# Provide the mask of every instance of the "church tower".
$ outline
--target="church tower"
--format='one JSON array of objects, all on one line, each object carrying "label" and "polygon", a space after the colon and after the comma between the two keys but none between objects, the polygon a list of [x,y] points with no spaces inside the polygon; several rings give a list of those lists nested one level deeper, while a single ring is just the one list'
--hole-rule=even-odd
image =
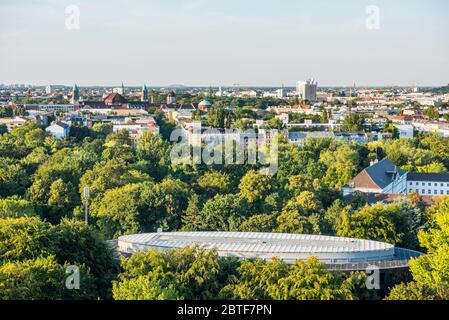
[{"label": "church tower", "polygon": [[174,91],[170,91],[167,96],[167,101],[166,101],[168,105],[176,104],[177,102],[176,95]]},{"label": "church tower", "polygon": [[72,90],[72,94],[70,102],[72,104],[77,104],[79,101],[80,96],[79,95],[79,90],[76,84],[75,84]]},{"label": "church tower", "polygon": [[148,100],[148,90],[145,84],[144,84],[142,88],[141,97],[141,102],[147,102]]}]

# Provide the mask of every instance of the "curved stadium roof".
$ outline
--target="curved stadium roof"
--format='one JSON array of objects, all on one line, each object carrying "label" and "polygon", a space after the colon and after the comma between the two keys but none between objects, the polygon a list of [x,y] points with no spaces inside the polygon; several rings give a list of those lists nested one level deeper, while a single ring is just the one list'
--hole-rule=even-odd
[{"label": "curved stadium roof", "polygon": [[394,268],[407,267],[409,258],[421,255],[420,253],[409,250],[396,248],[390,244],[375,241],[326,236],[271,233],[208,232],[174,232],[172,233],[154,233],[130,235],[119,237],[117,246],[120,253],[126,254],[153,249],[166,250],[191,246],[197,244],[206,249],[216,249],[220,257],[257,258],[267,260],[277,257],[289,264],[293,264],[298,260],[304,260],[314,255],[322,262],[327,264],[330,269],[339,270],[361,270],[373,265],[383,268]]}]

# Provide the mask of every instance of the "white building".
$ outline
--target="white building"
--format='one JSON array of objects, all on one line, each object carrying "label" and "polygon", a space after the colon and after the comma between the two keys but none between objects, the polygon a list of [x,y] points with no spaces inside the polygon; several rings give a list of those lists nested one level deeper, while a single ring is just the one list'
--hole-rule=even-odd
[{"label": "white building", "polygon": [[288,125],[289,123],[289,115],[285,113],[284,114],[276,115],[275,118],[281,121],[284,125]]},{"label": "white building", "polygon": [[305,81],[298,81],[296,87],[296,91],[299,97],[300,97],[304,100],[311,101],[316,101],[317,97],[317,82],[313,79],[309,79]]},{"label": "white building", "polygon": [[57,122],[53,122],[50,126],[46,128],[46,132],[50,133],[52,135],[56,138],[61,140],[66,138],[69,136],[70,132],[70,128],[69,124],[59,121],[55,121]]},{"label": "white building", "polygon": [[17,116],[13,118],[0,118],[0,125],[5,125],[8,131],[10,131],[15,128],[22,126],[23,124],[27,122],[27,119],[26,119],[22,117],[17,117]]},{"label": "white building", "polygon": [[427,173],[408,173],[407,182],[407,194],[416,193],[420,195],[439,196],[445,196],[449,195],[449,174]]},{"label": "white building", "polygon": [[305,131],[303,132],[289,132],[288,137],[288,142],[291,143],[298,145],[303,145],[306,140],[310,138],[316,139],[335,138],[334,132],[330,131]]},{"label": "white building", "polygon": [[400,140],[401,139],[410,139],[414,138],[414,127],[411,125],[395,125],[396,128],[398,132]]},{"label": "white building", "polygon": [[113,122],[113,132],[118,132],[122,130],[127,131],[131,139],[135,142],[139,138],[145,133],[155,134],[159,134],[159,127],[153,117],[145,117],[147,118],[133,119],[129,118],[129,119],[126,118],[122,120]]},{"label": "white building", "polygon": [[426,173],[408,172],[399,168],[387,158],[377,163],[372,163],[372,165],[364,170],[342,188],[343,194],[345,196],[352,194],[357,191],[364,193],[381,194],[395,194],[404,195],[416,193],[422,196],[449,196],[449,173]]}]

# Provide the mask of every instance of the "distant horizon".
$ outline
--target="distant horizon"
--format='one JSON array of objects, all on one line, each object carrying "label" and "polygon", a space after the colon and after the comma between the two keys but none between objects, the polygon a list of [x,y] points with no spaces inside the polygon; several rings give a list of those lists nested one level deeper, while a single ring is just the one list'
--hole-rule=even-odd
[{"label": "distant horizon", "polygon": [[[239,86],[233,85],[218,85],[214,84],[210,85],[194,85],[178,84],[158,85],[154,85],[147,83],[126,85],[128,84],[124,83],[124,88],[138,88],[146,85],[148,89],[155,88],[179,88],[177,87],[186,88],[220,88],[218,87],[227,88],[276,88],[281,89],[282,87],[288,89],[295,88],[297,85],[262,85],[240,84]],[[87,85],[76,82],[68,84],[60,83],[37,84],[21,82],[17,83],[4,83],[0,81],[0,85],[7,86],[27,86],[38,87],[55,86],[72,87],[76,84],[80,88],[92,88],[96,87],[113,88],[117,88],[121,86],[121,83],[116,85],[112,84],[91,84]],[[356,88],[429,88],[437,88],[449,86],[449,79],[448,83],[439,85],[429,85],[397,84],[371,85],[355,85]],[[321,85],[318,81],[318,88],[350,88],[354,87],[354,84],[350,85]]]},{"label": "distant horizon", "polygon": [[16,84],[24,81],[41,85],[56,83],[90,86],[127,82],[133,85],[164,83],[167,87],[173,80],[190,87],[229,86],[239,82],[243,87],[279,87],[283,84],[293,86],[297,81],[315,77],[321,87],[346,87],[359,82],[361,87],[404,86],[437,87],[446,85],[449,72],[449,21],[449,2],[442,0],[395,0],[343,0],[339,1],[271,0],[169,0],[131,0],[124,5],[120,0],[39,0],[1,0],[0,8],[0,82]]}]

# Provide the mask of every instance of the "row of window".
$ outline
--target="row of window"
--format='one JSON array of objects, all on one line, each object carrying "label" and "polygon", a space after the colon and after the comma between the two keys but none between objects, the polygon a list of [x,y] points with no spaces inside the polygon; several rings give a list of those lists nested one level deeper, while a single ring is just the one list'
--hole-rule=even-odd
[{"label": "row of window", "polygon": [[[439,186],[444,187],[446,186],[449,187],[449,183],[434,183],[434,186],[437,187]],[[417,186],[421,185],[420,184],[419,182],[413,183],[415,182],[409,182],[409,185],[412,186],[415,184]],[[426,183],[428,186],[432,186],[432,183],[430,182],[427,183],[423,182],[421,184],[422,186],[426,186]]]},{"label": "row of window", "polygon": [[421,193],[419,189],[413,190],[415,189],[411,189],[410,188],[409,193],[417,192],[416,193],[423,195],[449,195],[449,190],[443,191],[445,190],[434,190],[432,194],[432,190],[427,190],[427,193],[425,189],[423,189],[422,188]]}]

